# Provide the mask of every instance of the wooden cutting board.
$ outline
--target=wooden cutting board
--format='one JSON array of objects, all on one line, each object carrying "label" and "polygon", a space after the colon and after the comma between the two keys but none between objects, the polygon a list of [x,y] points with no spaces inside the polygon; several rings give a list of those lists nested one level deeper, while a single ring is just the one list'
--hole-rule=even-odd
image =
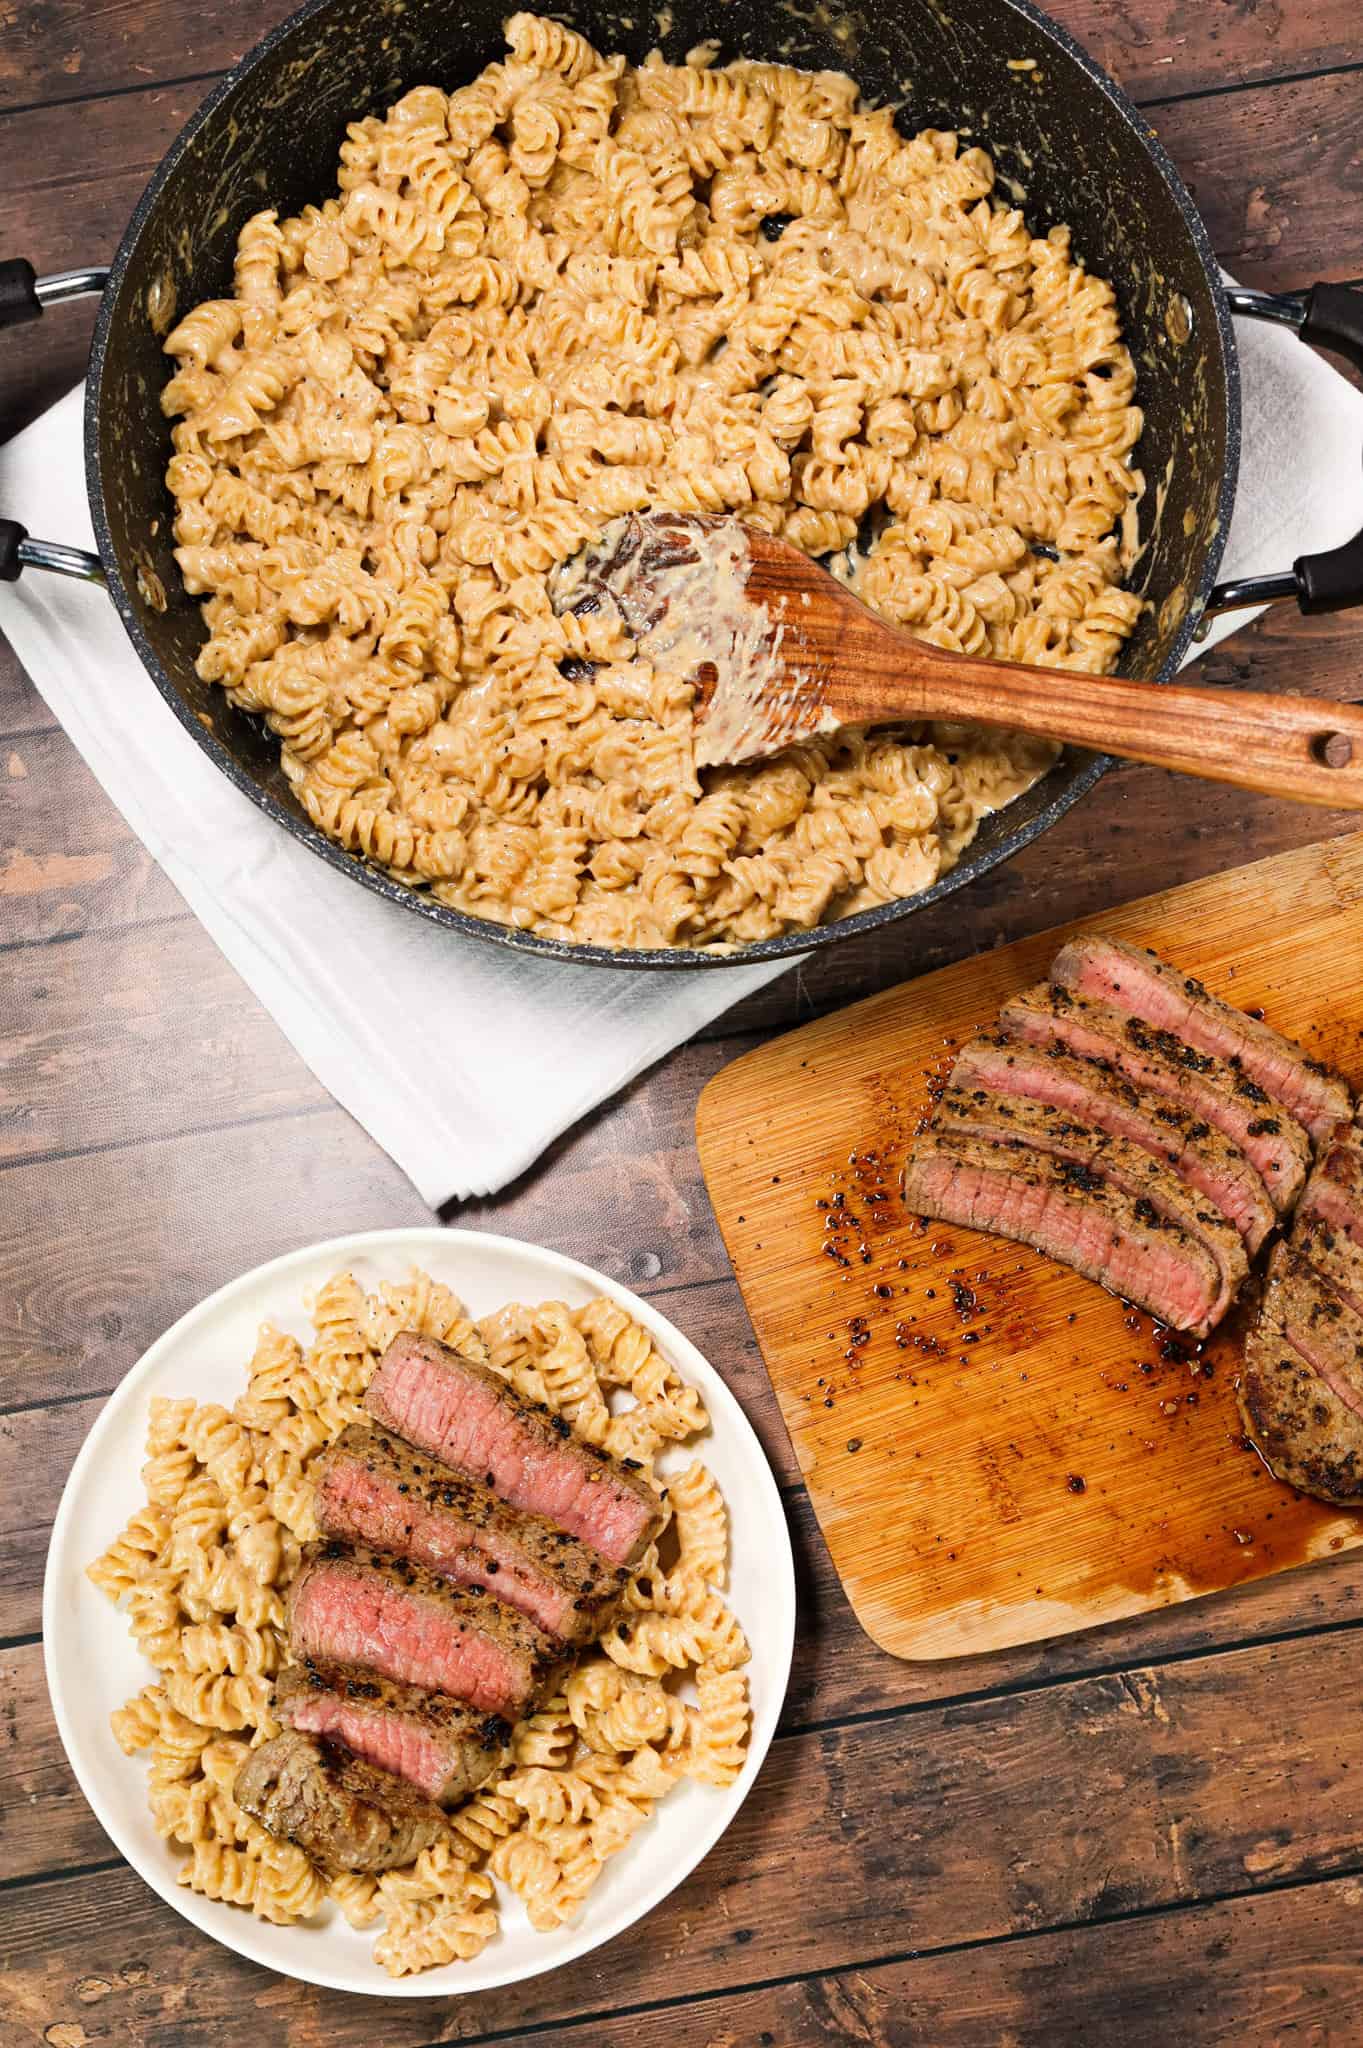
[{"label": "wooden cutting board", "polygon": [[1067,1269],[1000,1239],[909,1218],[898,1199],[899,1168],[933,1080],[1010,995],[1044,976],[1057,947],[1077,930],[1100,929],[1159,951],[1240,1008],[1256,1009],[1363,1089],[1363,832],[1253,864],[963,962],[818,1021],[736,1060],[708,1085],[698,1106],[698,1150],[712,1202],[830,1552],[861,1625],[888,1652],[920,1660],[983,1652],[1120,1618],[1266,1575],[1363,1542],[1363,1517],[1302,1498],[1271,1477],[1242,1438],[1233,1395],[1241,1341],[1233,1319],[1198,1354]]}]

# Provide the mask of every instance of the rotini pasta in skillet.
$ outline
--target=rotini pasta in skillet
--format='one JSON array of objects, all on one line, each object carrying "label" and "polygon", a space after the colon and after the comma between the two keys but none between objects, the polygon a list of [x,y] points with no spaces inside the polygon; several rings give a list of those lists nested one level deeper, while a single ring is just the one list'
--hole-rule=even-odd
[{"label": "rotini pasta in skillet", "polygon": [[958,726],[890,729],[803,746],[760,766],[696,772],[689,679],[652,670],[617,624],[553,614],[546,578],[617,515],[646,506],[737,514],[836,564],[875,609],[942,646],[1092,670],[1110,669],[1140,610],[1123,579],[1122,523],[1143,486],[1129,459],[1142,425],[1111,288],[1074,258],[1064,227],[1040,237],[997,192],[989,155],[945,131],[902,137],[889,110],[862,107],[852,78],[694,54],[683,66],[601,57],[571,29],[523,12],[507,21],[508,56],[454,92],[427,85],[347,130],[336,195],[284,221],[267,209],[241,229],[233,296],[198,306],[168,336],[177,560],[209,626],[198,670],[278,733],[286,773],[313,823],[349,850],[466,912],[556,938],[618,947],[732,948],[923,890],[955,862],[985,816],[1027,788],[1055,758],[1048,744]]},{"label": "rotini pasta in skillet", "polygon": [[394,1977],[474,1957],[498,1931],[498,1884],[521,1896],[533,1928],[547,1931],[577,1914],[610,1857],[626,1846],[669,1790],[685,1777],[728,1786],[742,1770],[750,1725],[744,1632],[722,1597],[728,1569],[728,1517],[718,1485],[698,1457],[665,1484],[673,1521],[637,1562],[616,1623],[514,1727],[505,1768],[450,1812],[447,1832],[398,1869],[323,1871],[301,1848],[266,1831],[233,1794],[244,1761],[279,1731],[272,1707],[273,1683],[289,1656],[284,1602],[317,1525],[313,1506],[317,1455],[363,1414],[362,1397],[386,1346],[403,1330],[461,1346],[602,1449],[621,1449],[659,1489],[653,1460],[709,1426],[704,1402],[614,1299],[506,1306],[474,1325],[450,1290],[421,1271],[367,1295],[349,1273],[332,1276],[310,1307],[316,1338],[306,1349],[293,1337],[264,1326],[235,1407],[153,1399],[143,1474],[149,1497],[88,1573],[122,1607],[153,1675],[111,1719],[121,1749],[147,1758],[149,1803],[157,1831],[183,1852],[179,1883],[283,1925],[315,1916],[329,1899],[356,1929],[375,1929],[375,1959]]}]

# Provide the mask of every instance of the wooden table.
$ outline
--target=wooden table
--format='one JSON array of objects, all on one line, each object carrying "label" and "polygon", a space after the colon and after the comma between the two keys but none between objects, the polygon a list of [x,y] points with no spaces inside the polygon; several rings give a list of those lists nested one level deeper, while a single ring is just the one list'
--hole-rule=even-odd
[{"label": "wooden table", "polygon": [[[691,1126],[698,1087],[741,1048],[816,1012],[1024,932],[1344,828],[1346,820],[1124,769],[1030,852],[938,911],[829,954],[765,990],[561,1142],[513,1189],[445,1219],[517,1233],[586,1258],[656,1299],[724,1371],[756,1422],[784,1487],[800,1560],[801,1623],[785,1720],[752,1799],[708,1861],[644,1924],[563,1973],[470,2001],[368,2003],[270,1977],[200,1938],[113,1856],[66,1768],[46,1701],[37,1628],[46,1533],[68,1468],[103,1399],[150,1341],[205,1292],[269,1255],[340,1230],[427,1220],[404,1178],[313,1080],[96,787],[11,656],[0,657],[0,1749],[0,2041],[63,2048],[258,2048],[414,2048],[444,2040],[715,2048],[1021,2044],[1359,2043],[1363,1935],[1363,1556],[1110,1629],[961,1665],[901,1665],[863,1638],[830,1571],[697,1175]],[[1363,29],[1356,0],[1056,0],[1055,10],[1142,102],[1194,188],[1221,256],[1245,281],[1274,288],[1363,273]],[[0,10],[0,247],[49,271],[108,258],[144,180],[209,83],[278,17],[280,0],[12,0]],[[1204,673],[1224,682],[1363,697],[1361,623],[1276,616],[1209,658]],[[11,431],[81,374],[90,309],[69,305],[0,349],[0,426]]]}]

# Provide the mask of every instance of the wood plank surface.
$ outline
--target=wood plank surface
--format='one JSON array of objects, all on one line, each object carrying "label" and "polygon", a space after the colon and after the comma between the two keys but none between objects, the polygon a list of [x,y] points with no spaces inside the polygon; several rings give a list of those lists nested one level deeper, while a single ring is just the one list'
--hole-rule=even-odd
[{"label": "wood plank surface", "polygon": [[[189,12],[169,0],[105,0],[96,8],[84,0],[10,0],[0,52],[0,112],[38,102],[71,103],[103,92],[143,87],[149,77],[205,78],[229,67],[282,17],[279,0],[206,0]],[[1283,74],[1355,64],[1363,55],[1357,15],[1347,0],[1309,0],[1290,8],[1215,0],[1193,11],[1170,0],[1114,6],[1103,0],[1056,0],[1050,9],[1138,101],[1232,86]]]},{"label": "wood plank surface", "polygon": [[[1154,1909],[1089,1925],[872,1962],[858,1958],[841,1971],[763,1980],[761,1947],[736,1955],[725,1987],[701,1997],[667,1998],[665,1974],[645,1967],[615,2013],[596,2007],[586,2019],[553,2021],[547,2037],[570,2048],[631,2048],[664,2040],[670,2048],[1013,2048],[1173,2048],[1195,2040],[1201,2048],[1349,2048],[1356,2041],[1357,1977],[1352,1958],[1363,1884],[1348,1876],[1249,1893],[1188,1909]],[[285,2004],[247,1966],[230,1963],[206,1982],[196,1973],[192,2000],[172,1974],[192,1960],[172,1942],[176,1924],[149,1892],[118,1872],[44,1886],[24,1910],[18,1996],[1,2039],[17,2048],[83,2048],[109,2038],[147,2048],[219,2048],[223,2040],[268,2040],[273,2048],[325,2048],[337,2035],[328,1995]],[[384,2011],[384,2048],[495,2040],[504,2048],[529,2048],[547,2038],[541,2026],[515,2018],[492,2036],[481,2027],[481,1999],[420,2012],[412,2002]],[[70,1925],[81,1960],[65,1972],[50,1965],[51,1937]]]},{"label": "wood plank surface", "polygon": [[5,742],[4,827],[0,845],[0,947],[40,944],[94,927],[117,929],[127,924],[186,915],[185,903],[106,797],[64,733],[52,727]]},{"label": "wood plank surface", "polygon": [[[0,1175],[0,1204],[23,1227],[0,1234],[0,1407],[62,1399],[94,1389],[106,1393],[161,1331],[216,1286],[285,1250],[347,1231],[430,1222],[430,1213],[405,1178],[343,1112],[331,1107],[292,1122],[261,1121],[170,1142],[31,1162]],[[248,1203],[223,1191],[251,1189]],[[71,1141],[79,1142],[79,1117],[72,1116]]]},{"label": "wood plank surface", "polygon": [[[428,2005],[397,1999],[382,2014],[384,2048],[432,2041],[452,2022],[456,2039],[553,2024],[576,2015],[726,1990],[745,1979],[809,1975],[910,1950],[917,1954],[1285,1884],[1355,1872],[1363,1781],[1363,1723],[1354,1711],[1358,1642],[1348,1633],[1215,1657],[779,1739],[748,1803],[704,1865],[643,1924],[601,1950],[586,1968],[483,1994],[436,2017]],[[22,1888],[9,1898],[5,1949],[33,2040],[89,1974],[113,1981],[134,1961],[151,1965],[138,2048],[242,2037],[242,2015],[231,2010],[269,1980],[199,1938],[119,1871]],[[338,2048],[371,2043],[376,2019],[368,2002],[313,1990],[303,1998],[265,1997],[281,2048],[326,2038]],[[818,1909],[798,1890],[812,1842],[819,1843]],[[1284,1827],[1283,1786],[1292,1776],[1292,1827]]]},{"label": "wood plank surface", "polygon": [[[1139,1317],[1063,1265],[998,1239],[917,1220],[899,1201],[899,1173],[934,1077],[1010,997],[1042,977],[1074,926],[1051,931],[873,998],[746,1055],[704,1091],[697,1124],[702,1171],[821,1525],[858,1618],[878,1643],[898,1656],[935,1658],[993,1649],[1182,1601],[1363,1543],[1363,1518],[1303,1499],[1272,1479],[1243,1442],[1233,1400],[1238,1334],[1168,1356]],[[1363,832],[1106,912],[1103,930],[1155,950],[1229,1000],[1257,1011],[1363,1086]]]}]

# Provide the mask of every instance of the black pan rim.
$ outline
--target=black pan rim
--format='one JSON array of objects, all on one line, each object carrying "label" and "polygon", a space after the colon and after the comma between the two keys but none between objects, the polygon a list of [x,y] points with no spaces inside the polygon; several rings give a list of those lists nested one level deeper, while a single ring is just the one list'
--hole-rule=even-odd
[{"label": "black pan rim", "polygon": [[[1060,782],[1048,804],[992,847],[968,849],[964,858],[927,890],[825,924],[719,953],[686,948],[616,949],[539,936],[452,908],[346,852],[254,780],[190,709],[149,641],[118,561],[106,515],[99,433],[100,395],[109,334],[122,283],[146,220],[197,132],[242,81],[288,37],[331,4],[331,0],[306,0],[238,61],[185,123],[137,202],[113,260],[96,321],[87,374],[84,419],[87,492],[94,534],[111,596],[142,665],[178,720],[230,782],[301,845],[379,896],[447,930],[543,958],[585,965],[678,972],[786,960],[884,926],[935,904],[1011,858],[1060,820],[1114,764],[1109,756],[1066,753],[1041,782]],[[999,6],[1026,19],[1080,68],[1142,145],[1179,209],[1208,285],[1225,377],[1226,457],[1218,497],[1216,522],[1198,584],[1156,680],[1164,683],[1176,672],[1193,641],[1220,566],[1234,506],[1241,449],[1241,385],[1233,323],[1215,254],[1205,225],[1170,156],[1136,105],[1070,33],[1030,0],[996,0]]]}]

